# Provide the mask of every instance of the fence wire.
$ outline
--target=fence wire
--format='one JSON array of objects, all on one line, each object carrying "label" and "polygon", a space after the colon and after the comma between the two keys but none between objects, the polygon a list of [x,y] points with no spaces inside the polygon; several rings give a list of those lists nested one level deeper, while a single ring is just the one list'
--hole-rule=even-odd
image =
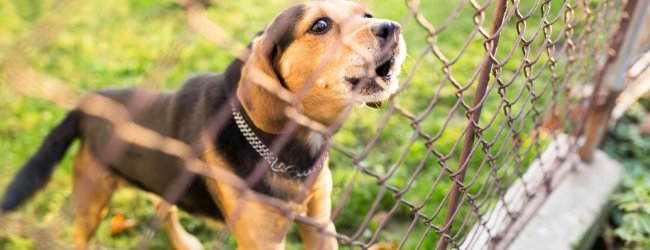
[{"label": "fence wire", "polygon": [[[240,192],[241,200],[258,199],[280,210],[288,222],[295,221],[315,227],[329,237],[335,237],[341,246],[382,249],[495,247],[507,245],[508,237],[527,218],[526,214],[541,203],[537,200],[553,191],[552,183],[564,172],[560,169],[572,160],[565,157],[579,146],[582,126],[594,87],[593,80],[609,53],[607,45],[618,24],[624,2],[599,0],[533,1],[503,0],[439,2],[409,0],[401,3],[404,14],[399,20],[404,30],[410,57],[406,64],[398,93],[389,100],[381,111],[352,110],[332,128],[322,125],[290,107],[285,113],[291,119],[282,132],[287,135],[301,125],[324,134],[330,151],[330,165],[334,179],[332,218],[338,232],[327,231],[317,220],[293,212],[291,202],[253,193],[248,187],[260,180],[267,167],[263,162],[258,163],[254,174],[245,179],[210,165],[199,154],[203,139],[212,137],[220,131],[231,114],[230,106],[218,111],[197,141],[188,144],[156,133],[133,122],[133,118],[151,105],[149,92],[142,91],[126,106],[98,96],[87,97],[79,106],[82,112],[111,121],[116,132],[99,158],[101,162],[112,162],[120,158],[129,144],[175,156],[182,160],[187,171],[178,178],[164,196],[167,200],[175,200],[182,196],[194,174],[226,183]],[[47,54],[49,44],[65,29],[69,16],[85,4],[82,0],[55,1],[29,35],[5,51],[2,60],[4,83],[9,91],[47,101],[64,108],[75,108],[83,91],[73,88],[64,80],[36,69],[24,58],[35,50]],[[249,49],[221,27],[229,24],[211,21],[209,12],[220,7],[220,2],[177,0],[178,12],[185,16],[186,28],[158,58],[138,86],[153,89],[159,88],[166,78],[183,60],[183,52],[194,44],[193,37],[198,36],[235,58],[247,59]],[[0,236],[32,235],[42,248],[65,248],[70,245],[57,239],[53,228],[29,229],[30,225],[17,215],[0,219]],[[148,248],[161,225],[153,214],[144,233],[138,237],[137,247]],[[226,227],[209,243],[218,249],[227,244],[230,233]],[[285,89],[272,89],[282,99],[294,104],[301,96]],[[279,153],[289,140],[280,135],[269,147]],[[61,225],[72,225],[69,211],[60,214]],[[394,2],[363,2],[374,7],[390,8]],[[227,219],[234,221],[246,214],[236,213]],[[301,194],[294,202],[299,204],[306,194]],[[363,196],[364,206],[359,208],[358,199]],[[472,30],[461,29],[470,22]],[[289,223],[285,223],[284,231],[290,231]],[[305,185],[309,186],[314,178],[308,178]]]}]

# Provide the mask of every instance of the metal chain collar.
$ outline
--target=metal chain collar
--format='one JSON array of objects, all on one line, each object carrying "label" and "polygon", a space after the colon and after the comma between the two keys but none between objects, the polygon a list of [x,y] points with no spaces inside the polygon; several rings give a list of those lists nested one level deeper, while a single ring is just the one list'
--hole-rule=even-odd
[{"label": "metal chain collar", "polygon": [[301,178],[305,177],[309,175],[313,172],[314,168],[310,168],[307,170],[300,172],[291,171],[296,167],[293,165],[288,165],[280,161],[279,157],[274,154],[255,134],[246,122],[242,114],[238,111],[233,103],[230,103],[232,110],[233,117],[237,126],[248,142],[257,152],[269,165],[272,172],[285,174],[289,175],[293,177]]}]

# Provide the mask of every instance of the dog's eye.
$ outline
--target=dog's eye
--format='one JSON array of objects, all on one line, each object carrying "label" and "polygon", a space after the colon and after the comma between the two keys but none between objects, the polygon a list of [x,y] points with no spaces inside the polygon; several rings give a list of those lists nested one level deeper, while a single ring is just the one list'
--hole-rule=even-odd
[{"label": "dog's eye", "polygon": [[373,15],[369,13],[365,13],[364,16],[364,18],[373,18]]},{"label": "dog's eye", "polygon": [[329,22],[327,19],[324,18],[316,20],[310,29],[310,32],[316,34],[323,34],[328,31],[330,27]]}]

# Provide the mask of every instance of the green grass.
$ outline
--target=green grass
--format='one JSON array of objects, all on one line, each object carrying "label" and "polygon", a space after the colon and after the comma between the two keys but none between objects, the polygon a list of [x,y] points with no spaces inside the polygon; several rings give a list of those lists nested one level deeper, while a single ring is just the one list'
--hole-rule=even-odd
[{"label": "green grass", "polygon": [[[53,0],[0,0],[0,58],[5,60],[18,42],[28,37],[36,24],[43,20],[49,20],[61,27],[51,41],[20,55],[23,60],[37,71],[62,79],[74,90],[85,93],[104,88],[130,87],[148,85],[163,90],[174,90],[191,75],[203,72],[222,72],[232,59],[230,53],[187,31],[183,10],[174,3],[148,0],[110,1],[76,1],[65,10],[52,11]],[[423,137],[417,137],[410,147],[408,142],[414,135],[412,121],[399,114],[392,114],[385,129],[376,136],[376,131],[388,110],[375,111],[364,108],[355,109],[342,129],[335,137],[335,141],[356,154],[360,154],[374,135],[379,139],[359,165],[384,177],[395,167],[394,175],[385,182],[400,190],[408,190],[401,198],[415,205],[423,205],[421,212],[430,217],[442,206],[432,224],[442,227],[447,204],[441,204],[452,183],[443,166],[455,170],[458,166],[461,144],[455,144],[467,124],[464,107],[449,111],[457,102],[457,89],[444,76],[443,63],[429,51],[414,73],[412,82],[395,100],[399,105],[417,116],[423,115],[433,96],[437,96],[435,108],[416,127],[431,136],[442,134],[430,144],[434,151],[447,157],[444,161],[432,154]],[[347,157],[334,150],[331,154],[334,184],[333,198],[336,204],[345,202],[344,208],[335,221],[338,231],[349,236],[360,231],[360,240],[367,241],[380,225],[372,220],[367,228],[358,229],[365,216],[388,212],[396,206],[395,212],[378,239],[382,242],[400,242],[413,216],[408,207],[397,202],[393,194],[385,190],[377,200],[380,190],[374,177],[359,173],[348,200],[339,200],[358,170]],[[63,117],[65,110],[43,100],[16,92],[4,82],[0,83],[0,187],[5,187],[49,130]],[[9,215],[6,219],[16,227],[25,226],[25,230],[13,229],[4,234],[0,228],[0,247],[26,249],[39,246],[42,241],[30,239],[35,235],[49,235],[65,246],[72,241],[72,225],[69,202],[71,175],[71,154],[56,172],[48,187],[17,213]],[[484,151],[480,148],[470,160],[466,180],[478,179],[468,190],[472,194],[479,192],[489,174],[490,166],[479,167],[487,154],[496,155],[503,147],[506,152],[515,140],[523,146],[507,158],[503,152],[495,160],[500,178],[512,175],[516,167],[521,171],[545,147],[546,138],[536,140],[525,136],[543,116],[525,112],[501,133],[496,133],[505,120],[504,110],[499,108],[500,96],[495,88],[487,97],[480,120],[482,127],[496,115],[493,125],[483,133],[484,139],[494,145]],[[237,41],[245,45],[275,15],[291,4],[286,1],[241,0],[237,1],[220,1],[208,10],[209,18],[220,26]],[[520,90],[527,84],[522,72],[512,80],[524,55],[521,48],[515,48],[513,59],[500,70],[502,82],[515,81],[504,97],[512,103],[512,114],[534,108],[543,114],[549,111],[543,104],[552,96],[546,81],[550,75],[548,66],[541,65],[549,57],[544,52],[532,72],[542,72],[541,78],[529,84],[520,99],[516,99]],[[120,213],[141,223],[136,229],[114,237],[108,236],[107,221],[102,224],[94,240],[97,245],[120,249],[137,246],[153,213],[150,201],[140,192],[124,188],[113,198],[110,215]],[[409,56],[404,66],[405,75],[413,68],[418,57],[427,46],[426,33],[408,14],[406,6],[401,0],[367,2],[375,16],[408,22],[403,28]],[[451,60],[458,56],[464,43],[476,28],[473,17],[475,10],[466,4],[456,19],[434,39],[444,58]],[[468,84],[484,57],[483,37],[476,35],[452,67],[451,77],[464,86]],[[442,25],[456,7],[446,0],[420,2],[419,10],[436,27]],[[146,81],[156,66],[156,61],[178,43],[185,45],[172,69],[158,77],[163,80],[150,85]],[[184,214],[181,220],[186,228],[207,246],[214,245],[220,231],[208,227],[200,221]],[[406,242],[405,249],[413,249],[423,237],[422,249],[432,249],[438,239],[437,234],[418,221]],[[503,31],[496,59],[505,60],[516,41],[515,22],[511,21]],[[556,40],[563,32],[561,5],[553,4],[549,12],[549,19],[559,16],[561,20],[552,25],[552,40]],[[525,38],[530,38],[540,23],[542,13],[537,9],[528,22]],[[150,244],[155,249],[169,248],[164,233],[157,233]],[[471,105],[476,85],[476,81],[462,95],[462,100]],[[494,8],[488,8],[481,27],[488,31]],[[298,248],[298,239],[293,229],[288,239],[289,249]],[[456,220],[459,226],[470,211],[466,203]],[[531,52],[539,50],[543,37],[542,33],[531,44]],[[420,163],[424,167],[409,187],[412,176]],[[542,97],[534,103],[525,97],[532,92]],[[533,6],[528,2],[520,4],[522,12],[527,12]],[[505,189],[513,180],[507,177],[499,186]],[[429,199],[425,200],[437,178],[439,182]],[[225,243],[228,249],[236,244],[230,237]],[[561,56],[558,61],[559,69],[567,64]],[[566,76],[560,75],[552,86],[562,81]],[[376,211],[370,211],[370,204],[378,203]],[[468,225],[461,229],[455,225],[454,231],[467,231]],[[477,202],[488,199],[484,191]]]}]

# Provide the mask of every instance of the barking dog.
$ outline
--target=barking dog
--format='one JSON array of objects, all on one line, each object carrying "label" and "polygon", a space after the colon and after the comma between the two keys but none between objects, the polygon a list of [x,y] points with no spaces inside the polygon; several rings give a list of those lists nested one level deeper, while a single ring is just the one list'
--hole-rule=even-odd
[{"label": "barking dog", "polygon": [[[283,131],[291,118],[286,114],[290,108],[300,115],[327,127],[335,126],[348,109],[359,103],[375,108],[397,91],[397,78],[406,53],[399,23],[375,18],[363,6],[349,1],[333,0],[304,3],[289,8],[276,17],[251,44],[249,56],[244,60],[234,60],[224,74],[199,75],[188,80],[179,91],[167,94],[147,94],[135,89],[105,90],[87,98],[48,135],[36,153],[23,167],[10,185],[2,203],[3,211],[13,210],[44,186],[71,143],[77,138],[82,142],[74,164],[75,242],[79,248],[84,248],[101,220],[101,214],[117,187],[128,184],[150,192],[194,215],[225,222],[241,249],[269,249],[282,248],[284,244],[282,230],[286,217],[276,208],[257,199],[242,199],[240,190],[226,183],[208,177],[196,176],[176,199],[170,199],[164,194],[174,188],[175,180],[186,171],[181,158],[129,143],[120,155],[112,158],[105,156],[116,139],[115,126],[107,120],[84,111],[84,105],[97,96],[132,108],[139,99],[147,99],[148,106],[128,110],[135,124],[190,145],[198,141],[203,143],[196,155],[210,167],[246,179],[255,171],[255,167],[261,160],[267,168],[258,182],[249,187],[254,192],[291,202],[302,193],[306,194],[295,207],[295,212],[309,217],[331,233],[335,232],[330,216],[332,180],[326,163],[327,153],[324,135],[300,125],[290,133]],[[174,247],[181,249],[200,248],[200,243],[181,228],[177,220],[176,210],[173,206],[164,218],[164,224]],[[337,242],[311,225],[299,224],[299,231],[306,248],[337,249]],[[220,110],[233,112],[221,120],[223,127],[208,139],[201,138],[201,133]],[[269,149],[274,140],[281,137],[290,139],[277,155]],[[292,104],[275,94],[283,91],[296,99]]]}]

